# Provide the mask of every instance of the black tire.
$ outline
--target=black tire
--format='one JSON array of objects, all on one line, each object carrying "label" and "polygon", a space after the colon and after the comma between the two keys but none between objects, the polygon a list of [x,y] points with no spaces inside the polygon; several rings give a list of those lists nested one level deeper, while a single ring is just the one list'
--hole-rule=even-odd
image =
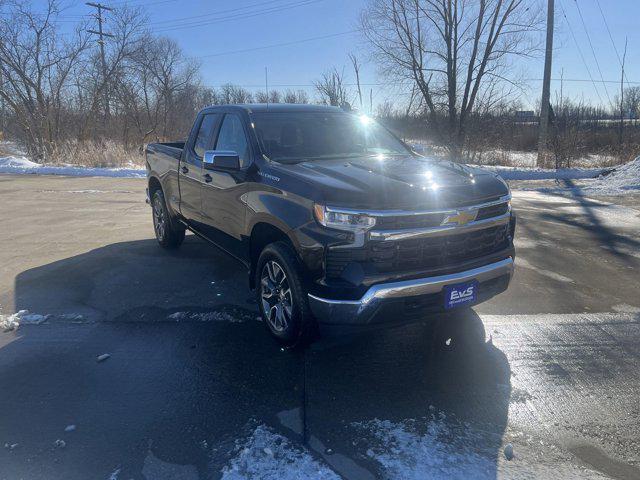
[{"label": "black tire", "polygon": [[[257,303],[264,322],[272,336],[285,347],[303,347],[309,344],[315,337],[317,330],[316,322],[309,308],[307,292],[303,280],[303,269],[293,250],[289,244],[283,241],[280,241],[267,245],[261,253],[255,271],[255,279]],[[280,312],[286,323],[285,325],[278,321],[278,308],[274,303],[281,303]],[[274,272],[274,278],[270,276],[269,268]],[[283,281],[279,284],[281,277],[282,272],[285,276]],[[288,286],[290,293],[287,297],[286,291]],[[277,265],[281,272],[273,266]],[[291,308],[287,311],[286,304]],[[264,281],[266,276],[267,285]]]},{"label": "black tire", "polygon": [[153,194],[151,204],[154,229],[157,241],[163,248],[172,249],[179,247],[182,243],[185,237],[185,228],[175,219],[169,213],[162,190],[156,190]]}]

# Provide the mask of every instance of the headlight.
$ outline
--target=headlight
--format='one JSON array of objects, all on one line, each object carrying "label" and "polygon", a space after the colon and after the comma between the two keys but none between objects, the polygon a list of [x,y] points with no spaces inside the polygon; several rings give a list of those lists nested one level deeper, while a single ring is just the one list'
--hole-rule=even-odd
[{"label": "headlight", "polygon": [[364,231],[370,229],[375,225],[376,221],[375,217],[362,214],[343,211],[317,204],[314,204],[314,212],[316,220],[325,227],[349,231]]}]

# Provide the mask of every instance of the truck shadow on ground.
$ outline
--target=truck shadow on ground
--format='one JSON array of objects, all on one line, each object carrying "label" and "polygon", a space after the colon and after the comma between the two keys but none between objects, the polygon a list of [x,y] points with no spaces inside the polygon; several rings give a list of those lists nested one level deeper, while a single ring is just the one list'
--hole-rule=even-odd
[{"label": "truck shadow on ground", "polygon": [[[114,244],[21,273],[15,280],[15,308],[52,315],[44,325],[21,327],[10,342],[0,348],[0,386],[12,385],[0,399],[1,411],[14,412],[0,428],[0,437],[20,441],[21,449],[0,460],[16,478],[107,478],[118,468],[120,478],[214,478],[243,451],[243,442],[259,424],[290,439],[294,449],[304,442],[316,459],[322,459],[345,478],[399,477],[414,468],[426,477],[448,475],[495,478],[510,398],[510,367],[505,355],[488,341],[480,318],[471,310],[452,315],[432,316],[419,323],[347,337],[323,338],[305,351],[284,351],[268,336],[264,324],[256,320],[257,312],[241,266],[191,236],[180,251],[167,253],[150,240]],[[64,452],[50,447],[67,423],[78,424]],[[94,356],[107,352],[113,355],[105,363],[97,363]]]},{"label": "truck shadow on ground", "polygon": [[[575,215],[568,215],[564,213],[550,212],[540,215],[542,219],[565,224],[572,227],[580,229],[587,235],[593,238],[602,245],[606,246],[608,251],[615,256],[625,259],[631,256],[628,252],[638,250],[640,246],[640,242],[627,235],[622,235],[606,224],[601,218],[607,214],[608,205],[596,200],[591,199],[585,195],[582,189],[574,180],[564,179],[557,182],[572,192],[572,196],[581,207],[584,220]],[[564,199],[566,197],[560,193],[552,191],[547,191],[548,196]],[[628,214],[631,219],[634,215],[631,210]]]}]

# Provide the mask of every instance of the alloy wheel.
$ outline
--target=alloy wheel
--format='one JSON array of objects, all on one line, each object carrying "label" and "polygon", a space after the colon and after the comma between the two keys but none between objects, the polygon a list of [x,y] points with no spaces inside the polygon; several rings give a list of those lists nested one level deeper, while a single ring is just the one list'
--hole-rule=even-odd
[{"label": "alloy wheel", "polygon": [[263,312],[265,317],[274,331],[279,332],[285,331],[290,323],[292,318],[292,294],[287,277],[283,268],[276,261],[270,260],[264,264],[261,274],[261,300]]},{"label": "alloy wheel", "polygon": [[153,212],[154,228],[157,236],[159,240],[163,240],[165,235],[166,225],[166,218],[165,211],[161,203],[161,199],[156,197],[153,207]]}]

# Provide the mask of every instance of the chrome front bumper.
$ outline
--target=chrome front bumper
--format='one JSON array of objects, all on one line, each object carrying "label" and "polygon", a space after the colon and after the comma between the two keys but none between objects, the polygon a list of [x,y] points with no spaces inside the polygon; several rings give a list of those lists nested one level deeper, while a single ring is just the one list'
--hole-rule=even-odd
[{"label": "chrome front bumper", "polygon": [[440,293],[445,286],[471,280],[476,280],[480,283],[507,275],[510,282],[514,267],[513,258],[509,258],[481,267],[452,274],[374,285],[358,300],[333,300],[319,297],[309,294],[309,302],[312,311],[320,323],[358,325],[369,324],[381,305],[386,301],[418,296]]}]

